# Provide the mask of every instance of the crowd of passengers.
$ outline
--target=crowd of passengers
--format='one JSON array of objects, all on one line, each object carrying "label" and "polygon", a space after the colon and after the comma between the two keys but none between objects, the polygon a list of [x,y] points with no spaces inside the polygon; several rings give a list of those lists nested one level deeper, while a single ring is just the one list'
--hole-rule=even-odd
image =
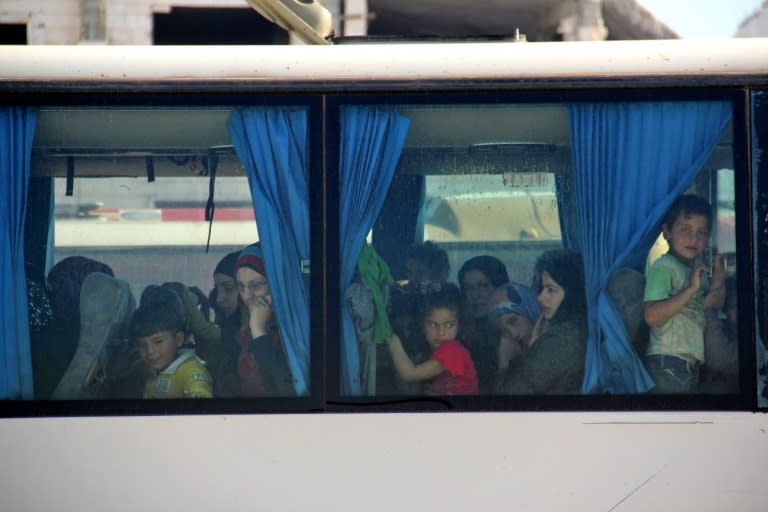
[{"label": "crowd of passengers", "polygon": [[[112,320],[109,300],[91,302],[94,319],[83,318],[82,323],[60,321],[80,318],[79,290],[88,277],[96,292],[110,293],[111,268],[87,258],[73,256],[56,264],[41,287],[30,280],[30,326],[36,398],[181,398],[293,396],[295,392],[274,308],[260,243],[226,255],[213,270],[214,289],[208,294],[175,281],[146,287],[123,332],[128,343],[113,339],[116,333],[104,327]],[[468,259],[457,272],[457,284],[448,281],[450,270],[447,252],[431,241],[409,248],[406,280],[394,282],[389,278],[376,285],[378,298],[367,308],[351,304],[354,317],[367,310],[380,338],[376,380],[376,393],[451,395],[504,394],[581,394],[587,338],[587,308],[583,261],[579,253],[566,249],[543,252],[535,262],[531,285],[510,281],[505,265],[496,258],[485,254]],[[727,274],[721,256],[715,257],[711,272],[700,260],[709,242],[712,219],[710,204],[695,195],[682,195],[662,219],[661,232],[670,249],[650,266],[645,277],[643,314],[651,335],[642,348],[644,364],[655,383],[653,393],[737,392],[738,388],[737,310],[735,276]],[[68,397],[62,390],[83,388],[85,395]],[[366,258],[378,258],[368,245]]]}]

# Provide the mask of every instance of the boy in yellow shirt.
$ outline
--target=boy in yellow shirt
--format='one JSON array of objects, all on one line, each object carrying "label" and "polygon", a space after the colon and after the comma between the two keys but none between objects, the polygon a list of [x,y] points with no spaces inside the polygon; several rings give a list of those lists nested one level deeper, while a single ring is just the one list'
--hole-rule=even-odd
[{"label": "boy in yellow shirt", "polygon": [[140,356],[150,374],[144,390],[144,398],[212,398],[212,379],[203,362],[195,354],[193,349],[181,349],[185,339],[184,327],[186,321],[177,296],[176,303],[154,301],[138,308],[131,317],[129,328],[131,339],[137,343]]}]

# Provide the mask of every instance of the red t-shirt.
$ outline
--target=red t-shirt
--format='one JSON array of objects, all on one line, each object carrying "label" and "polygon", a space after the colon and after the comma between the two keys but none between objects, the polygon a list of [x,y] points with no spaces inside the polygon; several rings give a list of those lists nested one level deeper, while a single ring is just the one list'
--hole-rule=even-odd
[{"label": "red t-shirt", "polygon": [[469,351],[457,340],[450,340],[442,343],[433,353],[430,358],[440,363],[445,371],[430,382],[427,388],[428,392],[440,395],[473,395],[478,394],[478,381],[475,367]]}]

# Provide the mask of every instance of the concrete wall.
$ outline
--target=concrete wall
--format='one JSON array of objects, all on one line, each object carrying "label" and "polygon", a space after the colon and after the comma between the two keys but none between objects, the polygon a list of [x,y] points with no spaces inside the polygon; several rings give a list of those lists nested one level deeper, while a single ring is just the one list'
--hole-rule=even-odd
[{"label": "concrete wall", "polygon": [[[0,6],[0,23],[26,23],[29,44],[81,44],[81,24],[82,0],[4,0]],[[172,7],[203,8],[248,8],[247,2],[242,0],[102,0],[105,12],[106,40],[101,44],[132,45],[152,45],[152,22],[154,13],[169,13]],[[341,28],[339,12],[342,0],[322,0],[321,2],[334,15],[336,32],[340,33]],[[359,11],[358,3],[364,4],[365,0],[352,0]],[[86,44],[100,44],[97,40]]]},{"label": "concrete wall", "polygon": [[755,13],[742,22],[737,32],[736,37],[764,37],[768,36],[768,2],[764,2],[761,10]]}]

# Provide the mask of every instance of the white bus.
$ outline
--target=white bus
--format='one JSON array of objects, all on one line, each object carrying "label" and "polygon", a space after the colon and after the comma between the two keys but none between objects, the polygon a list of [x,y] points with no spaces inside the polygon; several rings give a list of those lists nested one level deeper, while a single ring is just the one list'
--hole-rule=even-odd
[{"label": "white bus", "polygon": [[[765,385],[768,262],[768,39],[714,41],[410,43],[267,47],[0,47],[2,180],[4,360],[0,445],[7,467],[0,478],[0,491],[9,510],[157,510],[203,506],[226,510],[405,510],[509,508],[531,510],[643,510],[664,505],[683,510],[765,510],[768,449]],[[48,275],[63,258],[77,256],[104,264],[138,302],[146,285],[175,281],[209,292],[219,257],[260,240],[293,392],[160,400],[101,390],[92,374],[79,394],[55,394],[81,339],[45,331],[79,300],[58,304],[77,279],[52,294]],[[372,249],[381,301],[374,319],[386,324],[394,283],[407,277],[409,247],[429,240],[445,250],[450,264],[448,279],[463,287],[461,266],[476,255],[489,256],[506,266],[506,280],[536,287],[535,264],[543,252],[567,248],[583,257],[586,338],[578,389],[531,388],[523,394],[487,384],[499,370],[497,331],[470,347],[481,389],[474,396],[439,396],[397,385],[387,347],[354,328],[347,292],[366,266],[358,261],[363,245]],[[723,376],[702,362],[700,388],[682,394],[659,394],[645,364],[645,342],[632,339],[621,300],[610,279],[622,268],[643,276],[666,209],[685,192],[707,199],[713,214],[702,259],[710,265],[726,253],[738,296],[735,373]],[[34,283],[51,295],[50,315],[27,303]],[[94,359],[100,372],[108,348],[133,346],[116,330]],[[487,308],[462,321],[476,328],[488,313]]]}]

